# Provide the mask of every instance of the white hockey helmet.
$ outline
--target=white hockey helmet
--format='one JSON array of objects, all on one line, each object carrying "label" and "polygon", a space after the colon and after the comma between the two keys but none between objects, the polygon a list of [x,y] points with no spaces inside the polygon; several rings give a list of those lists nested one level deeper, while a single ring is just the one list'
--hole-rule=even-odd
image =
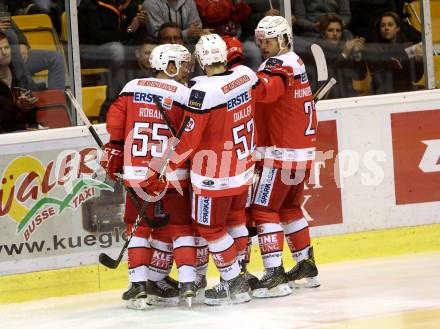
[{"label": "white hockey helmet", "polygon": [[201,37],[196,45],[195,49],[195,53],[198,61],[203,70],[207,65],[209,65],[216,63],[227,63],[227,48],[226,44],[222,38],[217,34],[209,34]]},{"label": "white hockey helmet", "polygon": [[[159,71],[164,71],[170,78],[174,77],[178,75],[183,63],[187,63],[191,62],[191,55],[189,51],[184,46],[177,44],[164,44],[155,47],[152,51],[149,60],[150,64],[152,68]],[[177,73],[172,74],[167,71],[168,65],[172,60],[177,68]]]},{"label": "white hockey helmet", "polygon": [[258,24],[255,31],[255,39],[262,39],[277,38],[280,50],[285,49],[283,46],[284,37],[286,36],[288,40],[287,48],[292,50],[293,42],[292,29],[289,23],[284,17],[280,16],[265,16]]}]

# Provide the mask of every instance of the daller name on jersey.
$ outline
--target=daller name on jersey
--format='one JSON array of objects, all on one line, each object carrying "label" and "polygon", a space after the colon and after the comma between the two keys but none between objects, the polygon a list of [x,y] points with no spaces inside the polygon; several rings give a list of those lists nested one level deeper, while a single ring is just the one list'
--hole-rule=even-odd
[{"label": "daller name on jersey", "polygon": [[252,113],[252,109],[251,105],[250,105],[245,108],[233,114],[234,123],[238,121],[251,115]]}]

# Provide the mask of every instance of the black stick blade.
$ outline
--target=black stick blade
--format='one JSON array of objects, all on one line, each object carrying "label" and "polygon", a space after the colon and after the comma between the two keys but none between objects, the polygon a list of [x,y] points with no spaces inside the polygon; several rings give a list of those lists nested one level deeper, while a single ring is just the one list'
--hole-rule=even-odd
[{"label": "black stick blade", "polygon": [[117,268],[120,262],[111,258],[111,257],[104,253],[100,253],[99,257],[99,261],[100,263],[108,268],[115,269]]}]

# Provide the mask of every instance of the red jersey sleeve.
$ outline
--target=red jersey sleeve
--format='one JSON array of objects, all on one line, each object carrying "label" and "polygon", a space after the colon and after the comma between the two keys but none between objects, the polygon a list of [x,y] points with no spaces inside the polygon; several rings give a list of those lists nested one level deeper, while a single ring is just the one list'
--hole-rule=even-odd
[{"label": "red jersey sleeve", "polygon": [[122,95],[117,98],[111,105],[107,114],[106,119],[106,126],[107,130],[110,135],[110,140],[125,140],[126,119],[127,103],[130,96],[126,95]]},{"label": "red jersey sleeve", "polygon": [[280,76],[276,75],[270,75],[270,73],[262,72],[258,72],[257,75],[259,79],[258,83],[254,86],[253,91],[253,97],[255,97],[256,102],[267,103],[272,103],[277,101],[280,97],[284,95],[286,91],[285,84],[283,80]]}]

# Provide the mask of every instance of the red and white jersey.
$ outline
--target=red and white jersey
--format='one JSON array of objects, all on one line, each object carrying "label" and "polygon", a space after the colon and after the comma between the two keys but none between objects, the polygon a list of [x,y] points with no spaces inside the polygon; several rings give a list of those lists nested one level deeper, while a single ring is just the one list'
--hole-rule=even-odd
[{"label": "red and white jersey", "polygon": [[277,65],[293,67],[294,79],[294,85],[285,89],[273,89],[272,97],[276,99],[273,103],[264,99],[262,103],[257,103],[256,118],[256,124],[259,135],[257,150],[264,159],[266,164],[273,162],[274,167],[281,167],[294,168],[293,164],[305,161],[308,168],[315,156],[315,151],[317,120],[314,101],[304,64],[299,56],[292,51],[278,56],[269,58],[260,65],[258,75],[261,80],[271,77],[267,72]]},{"label": "red and white jersey", "polygon": [[255,73],[244,65],[221,74],[201,79],[196,79],[197,83],[191,88],[185,110],[185,114],[191,117],[190,121],[176,149],[176,153],[181,155],[190,150],[191,170],[190,175],[194,192],[199,195],[214,197],[237,195],[247,190],[248,185],[252,183],[254,168],[252,154],[255,149],[255,131],[254,122],[255,100],[252,95],[252,90],[258,83],[258,79]]},{"label": "red and white jersey", "polygon": [[[183,105],[187,98],[189,89],[185,86],[171,79],[146,78],[133,80],[126,84],[119,96],[112,104],[107,115],[106,127],[110,135],[110,140],[124,140],[124,181],[131,186],[141,185],[146,180],[149,164],[152,158],[162,158],[167,147],[171,134],[159,110],[154,103],[153,96],[157,96],[176,130],[180,127],[183,116]],[[189,172],[187,168],[178,168],[173,172],[167,173],[167,180],[172,181],[179,180],[182,187],[188,184]]]}]

